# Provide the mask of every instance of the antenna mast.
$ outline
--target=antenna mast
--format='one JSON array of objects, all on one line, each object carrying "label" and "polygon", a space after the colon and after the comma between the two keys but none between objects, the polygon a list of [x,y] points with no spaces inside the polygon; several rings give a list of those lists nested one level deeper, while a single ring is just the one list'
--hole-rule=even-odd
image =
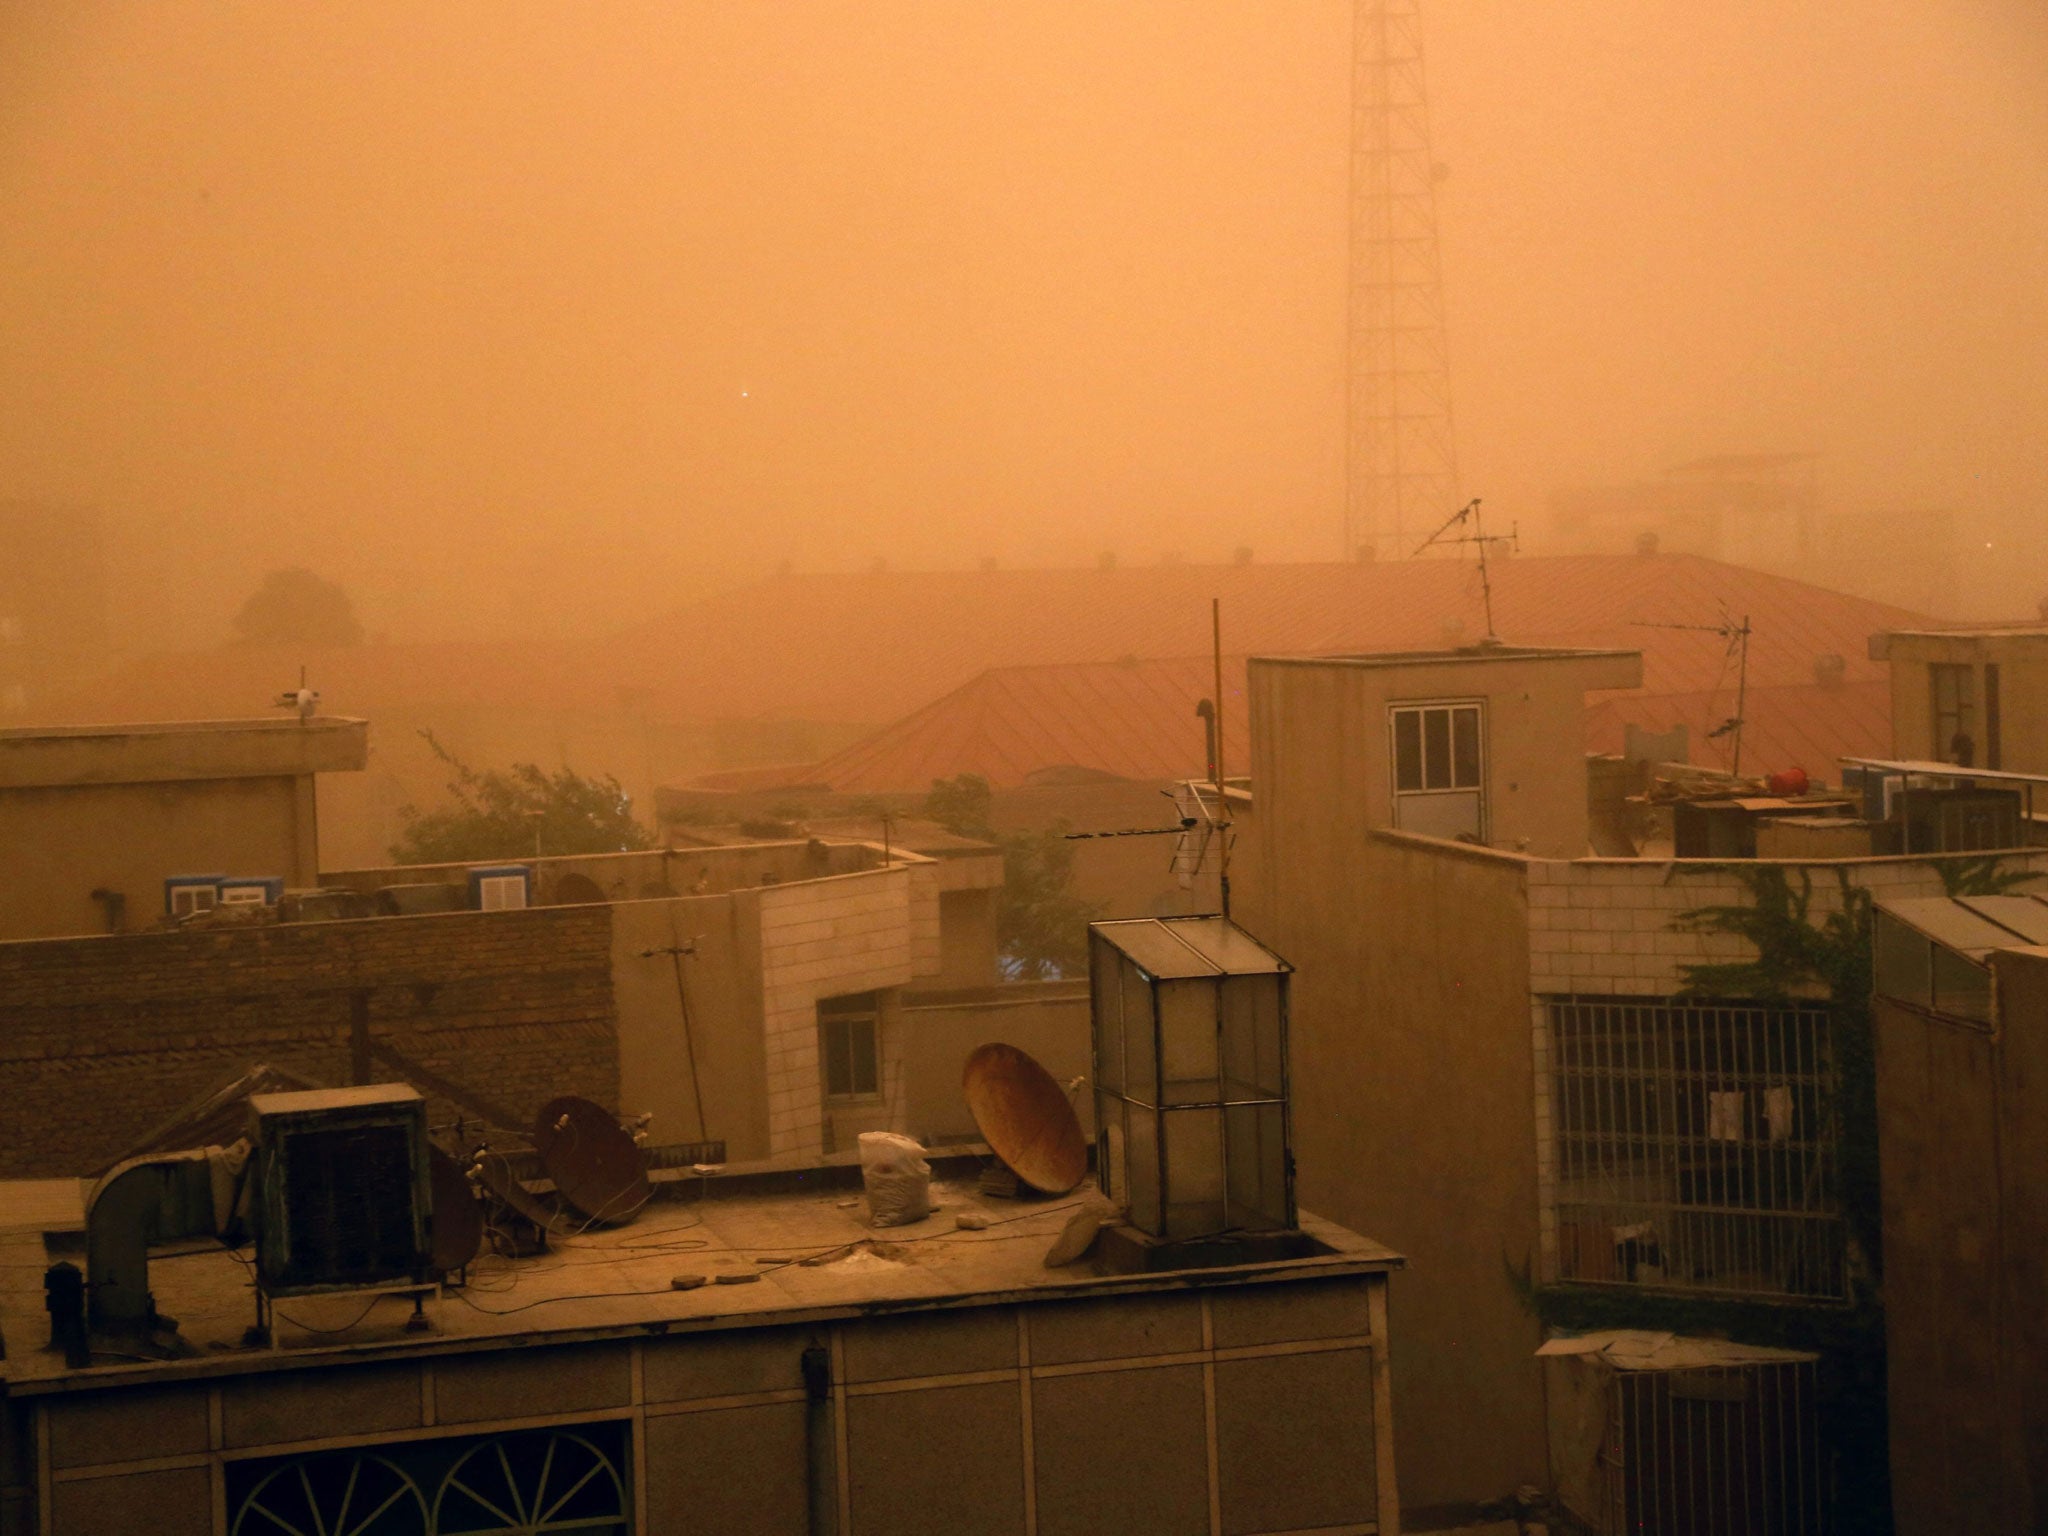
[{"label": "antenna mast", "polygon": [[[1518,550],[1518,524],[1511,525],[1510,535],[1487,535],[1483,528],[1480,498],[1474,498],[1449,518],[1412,553],[1418,556],[1429,548],[1469,544],[1477,547],[1486,627],[1484,642],[1499,644],[1499,638],[1494,627],[1487,548],[1496,542]],[[1470,521],[1471,532],[1452,536],[1451,530]]]},{"label": "antenna mast", "polygon": [[1403,555],[1433,510],[1457,502],[1458,488],[1434,190],[1443,173],[1431,146],[1420,32],[1420,0],[1354,0],[1346,494],[1343,559]]},{"label": "antenna mast", "polygon": [[1730,776],[1739,778],[1742,752],[1742,737],[1746,711],[1746,683],[1748,647],[1753,632],[1750,615],[1745,614],[1738,623],[1724,611],[1721,621],[1715,624],[1662,623],[1639,621],[1633,627],[1707,633],[1717,635],[1727,642],[1729,653],[1737,657],[1738,679],[1734,714],[1706,733],[1710,739],[1732,736]]}]

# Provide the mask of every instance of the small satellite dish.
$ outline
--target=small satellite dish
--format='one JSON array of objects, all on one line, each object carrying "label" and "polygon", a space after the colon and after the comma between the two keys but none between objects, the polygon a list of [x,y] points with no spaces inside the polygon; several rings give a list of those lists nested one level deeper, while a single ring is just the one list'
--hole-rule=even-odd
[{"label": "small satellite dish", "polygon": [[1062,1088],[1032,1056],[1009,1044],[993,1043],[981,1045],[966,1061],[962,1078],[963,1092],[975,1124],[992,1151],[1026,1185],[1046,1195],[1063,1195],[1077,1186],[1087,1174],[1087,1142],[1075,1112]]},{"label": "small satellite dish", "polygon": [[431,1147],[429,1159],[432,1205],[431,1260],[434,1269],[445,1275],[461,1269],[479,1252],[485,1231],[480,1206],[459,1165],[438,1147]]},{"label": "small satellite dish", "polygon": [[652,1196],[642,1152],[614,1116],[593,1102],[577,1096],[566,1096],[550,1101],[538,1114],[533,1140],[548,1175],[564,1199],[596,1224],[611,1225],[629,1222]]}]

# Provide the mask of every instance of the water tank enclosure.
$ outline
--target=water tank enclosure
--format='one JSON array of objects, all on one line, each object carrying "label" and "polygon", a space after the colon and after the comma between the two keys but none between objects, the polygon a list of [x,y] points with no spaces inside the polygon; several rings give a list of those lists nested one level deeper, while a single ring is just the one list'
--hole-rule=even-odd
[{"label": "water tank enclosure", "polygon": [[1091,1014],[1099,1176],[1105,1193],[1128,1207],[1130,1223],[1157,1239],[1172,1241],[1235,1231],[1286,1230],[1295,1226],[1287,1073],[1287,988],[1292,966],[1224,917],[1211,916],[1102,922],[1090,927]]}]

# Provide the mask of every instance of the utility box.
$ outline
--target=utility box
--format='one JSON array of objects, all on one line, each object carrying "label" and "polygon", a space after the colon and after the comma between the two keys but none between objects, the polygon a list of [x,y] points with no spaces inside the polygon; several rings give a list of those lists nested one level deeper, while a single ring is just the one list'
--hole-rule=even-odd
[{"label": "utility box", "polygon": [[1102,922],[1090,926],[1090,982],[1099,1179],[1107,1196],[1128,1206],[1130,1224],[1154,1238],[1171,1243],[1229,1232],[1285,1231],[1296,1227],[1288,1100],[1287,990],[1290,965],[1224,917],[1211,916]]},{"label": "utility box", "polygon": [[253,1096],[249,1100],[256,1183],[255,1218],[258,1282],[267,1296],[285,1296],[422,1283],[429,1273],[431,1202],[424,1099],[415,1089],[399,1083]]}]

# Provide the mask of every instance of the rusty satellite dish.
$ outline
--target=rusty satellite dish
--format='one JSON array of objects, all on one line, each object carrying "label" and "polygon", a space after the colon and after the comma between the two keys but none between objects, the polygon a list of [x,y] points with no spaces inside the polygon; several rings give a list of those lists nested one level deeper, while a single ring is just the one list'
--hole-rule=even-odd
[{"label": "rusty satellite dish", "polygon": [[965,1062],[962,1080],[964,1096],[980,1134],[999,1159],[1032,1189],[1051,1196],[1069,1192],[1087,1175],[1087,1141],[1067,1094],[1034,1058],[1014,1046],[992,1042],[977,1049]]},{"label": "rusty satellite dish", "polygon": [[641,1149],[611,1114],[587,1099],[566,1095],[549,1102],[537,1116],[534,1141],[547,1174],[562,1197],[594,1223],[610,1225],[630,1221],[652,1195]]},{"label": "rusty satellite dish", "polygon": [[429,1160],[432,1206],[431,1259],[433,1268],[445,1275],[461,1269],[475,1257],[482,1244],[485,1229],[480,1206],[460,1166],[438,1147],[431,1147]]}]

